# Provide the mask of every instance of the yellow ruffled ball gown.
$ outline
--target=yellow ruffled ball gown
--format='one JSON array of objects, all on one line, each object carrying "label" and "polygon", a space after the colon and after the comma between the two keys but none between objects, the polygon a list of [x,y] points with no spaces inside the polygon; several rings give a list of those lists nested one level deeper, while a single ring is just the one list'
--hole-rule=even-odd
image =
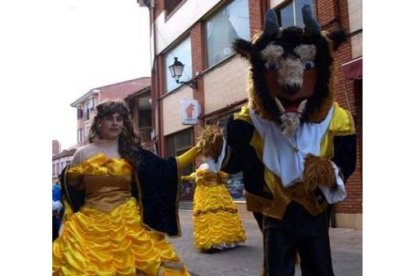
[{"label": "yellow ruffled ball gown", "polygon": [[223,172],[214,173],[208,170],[199,168],[189,177],[195,180],[196,186],[194,196],[193,214],[194,232],[195,246],[202,251],[207,251],[213,249],[223,249],[233,247],[245,241],[246,237],[245,231],[240,218],[237,207],[232,198],[225,184],[229,176]]},{"label": "yellow ruffled ball gown", "polygon": [[72,213],[68,204],[65,205],[66,209],[64,220],[64,227],[60,237],[53,244],[53,275],[189,275],[187,269],[163,234],[151,230],[143,225],[141,218],[140,205],[131,194],[131,183],[132,167],[123,159],[111,159],[102,154],[98,154],[76,166],[70,168],[67,173],[67,178],[85,192],[85,203],[78,212]]}]

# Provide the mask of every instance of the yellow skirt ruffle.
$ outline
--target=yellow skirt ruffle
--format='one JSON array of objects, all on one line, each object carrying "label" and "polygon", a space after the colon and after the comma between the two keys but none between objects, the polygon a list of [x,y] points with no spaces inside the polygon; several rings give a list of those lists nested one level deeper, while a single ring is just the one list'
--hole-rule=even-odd
[{"label": "yellow skirt ruffle", "polygon": [[85,206],[78,212],[74,213],[65,223],[63,233],[53,244],[53,275],[136,275],[139,271],[146,275],[189,275],[188,271],[164,235],[147,229],[142,225],[139,207],[135,199],[131,199],[109,212],[104,212],[97,209]]},{"label": "yellow skirt ruffle", "polygon": [[197,185],[195,190],[194,199],[193,215],[195,244],[198,249],[203,250],[208,250],[214,248],[221,249],[234,246],[246,240],[245,231],[236,206],[231,197],[227,189],[224,185],[206,186],[208,185]]}]

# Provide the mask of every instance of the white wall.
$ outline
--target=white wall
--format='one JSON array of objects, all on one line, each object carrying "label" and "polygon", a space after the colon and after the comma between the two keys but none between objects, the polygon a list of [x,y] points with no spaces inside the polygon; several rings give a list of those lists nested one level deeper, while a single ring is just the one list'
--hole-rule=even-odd
[{"label": "white wall", "polygon": [[285,1],[283,0],[271,0],[270,3],[270,7],[272,8],[282,3],[283,2]]},{"label": "white wall", "polygon": [[171,134],[178,131],[189,127],[188,125],[184,125],[181,123],[180,112],[180,99],[193,99],[193,93],[192,88],[186,86],[182,86],[179,90],[174,92],[173,94],[169,95],[163,99],[163,120],[162,125],[163,123],[164,136]]}]

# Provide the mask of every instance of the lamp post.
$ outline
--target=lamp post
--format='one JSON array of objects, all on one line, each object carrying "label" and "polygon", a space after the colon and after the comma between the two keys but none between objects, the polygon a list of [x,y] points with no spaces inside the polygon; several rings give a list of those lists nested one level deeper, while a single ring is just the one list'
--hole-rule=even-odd
[{"label": "lamp post", "polygon": [[169,71],[171,75],[171,77],[175,79],[176,83],[183,84],[187,85],[194,89],[197,89],[197,83],[196,79],[193,79],[189,81],[179,81],[179,80],[182,75],[184,67],[184,65],[183,63],[179,61],[177,57],[174,57],[174,62],[172,65],[168,66]]}]

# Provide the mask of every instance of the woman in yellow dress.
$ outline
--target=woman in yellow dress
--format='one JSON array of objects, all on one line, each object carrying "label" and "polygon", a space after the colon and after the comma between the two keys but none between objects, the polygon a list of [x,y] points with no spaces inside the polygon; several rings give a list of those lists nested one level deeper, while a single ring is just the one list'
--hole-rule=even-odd
[{"label": "woman in yellow dress", "polygon": [[[192,181],[196,184],[193,207],[193,218],[195,246],[202,252],[215,252],[213,251],[234,247],[246,240],[245,231],[240,218],[236,204],[234,203],[226,185],[229,175],[219,170],[224,154],[218,156],[210,156],[211,145],[219,147],[222,145],[215,145],[215,141],[223,141],[216,136],[214,141],[205,141],[202,136],[200,140],[203,145],[202,149],[205,162],[200,165],[197,170],[190,175],[181,177],[182,180]],[[204,134],[213,133],[222,136],[217,126],[207,126]]]},{"label": "woman in yellow dress", "polygon": [[180,170],[193,161],[197,154],[197,146],[176,158],[163,159],[141,148],[139,139],[134,133],[128,110],[125,104],[119,101],[108,101],[97,105],[97,112],[89,136],[90,143],[77,150],[70,165],[61,173],[61,179],[65,212],[60,235],[53,243],[53,275],[190,275],[186,267],[165,236],[181,236],[177,205],[177,188]]}]

